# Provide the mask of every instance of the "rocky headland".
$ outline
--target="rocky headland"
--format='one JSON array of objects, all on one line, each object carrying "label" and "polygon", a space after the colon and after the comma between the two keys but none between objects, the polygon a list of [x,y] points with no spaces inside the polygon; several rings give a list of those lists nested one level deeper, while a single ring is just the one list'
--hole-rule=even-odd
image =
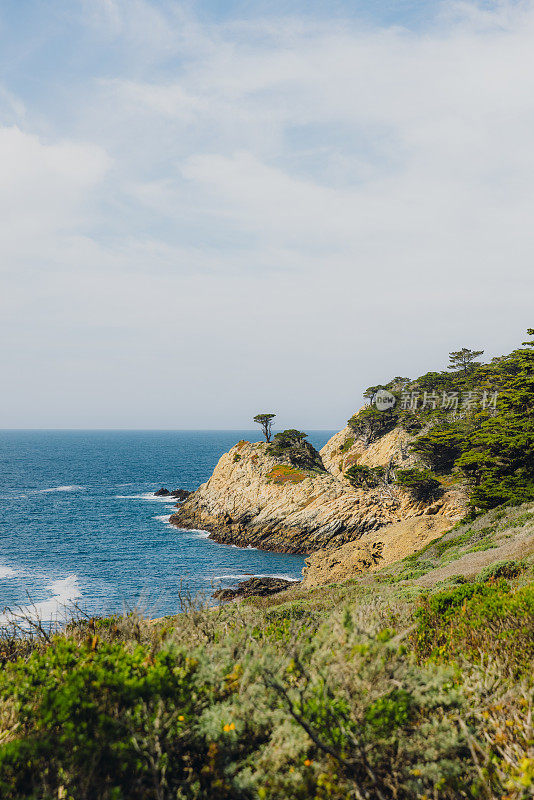
[{"label": "rocky headland", "polygon": [[[441,488],[437,496],[424,500],[417,499],[406,489],[382,480],[371,486],[355,486],[346,476],[352,464],[390,472],[397,468],[409,468],[417,462],[408,450],[412,436],[400,427],[395,427],[368,441],[348,426],[332,437],[319,453],[308,450],[299,461],[299,451],[278,451],[266,443],[239,442],[219,460],[210,479],[181,503],[169,520],[177,527],[208,530],[211,538],[219,542],[280,552],[311,555],[323,552],[339,566],[331,574],[340,573],[339,563],[346,566],[345,577],[367,571],[417,549],[440,535],[465,513],[467,498],[461,488]],[[304,576],[308,584],[332,578],[327,563],[319,558],[311,558]],[[355,541],[360,543],[357,549],[346,547]]]}]

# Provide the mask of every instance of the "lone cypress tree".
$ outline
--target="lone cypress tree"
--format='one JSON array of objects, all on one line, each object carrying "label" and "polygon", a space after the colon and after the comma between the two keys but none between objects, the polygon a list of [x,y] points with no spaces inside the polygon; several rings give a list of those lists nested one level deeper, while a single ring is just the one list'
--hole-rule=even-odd
[{"label": "lone cypress tree", "polygon": [[480,366],[480,363],[475,360],[485,352],[483,351],[475,351],[464,347],[458,351],[449,352],[449,362],[448,369],[456,371],[461,371],[465,374],[472,371],[476,367]]},{"label": "lone cypress tree", "polygon": [[272,429],[272,422],[276,415],[271,413],[259,413],[254,418],[254,422],[260,425],[263,433],[268,444],[271,441]]}]

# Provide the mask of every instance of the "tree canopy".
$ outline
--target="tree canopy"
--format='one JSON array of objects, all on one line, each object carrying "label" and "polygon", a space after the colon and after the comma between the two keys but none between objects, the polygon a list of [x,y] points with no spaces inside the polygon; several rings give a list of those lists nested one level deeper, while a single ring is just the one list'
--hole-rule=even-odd
[{"label": "tree canopy", "polygon": [[480,366],[480,363],[475,360],[484,353],[483,349],[479,351],[473,350],[463,347],[460,351],[452,351],[449,355],[449,364],[448,369],[455,371],[460,371],[466,374],[467,373],[473,371],[474,368]]},{"label": "tree canopy", "polygon": [[276,433],[273,441],[269,448],[269,453],[277,459],[288,462],[294,466],[304,469],[314,470],[315,469],[324,470],[324,466],[318,452],[310,442],[306,441],[308,435],[301,431],[294,429],[289,429]]}]

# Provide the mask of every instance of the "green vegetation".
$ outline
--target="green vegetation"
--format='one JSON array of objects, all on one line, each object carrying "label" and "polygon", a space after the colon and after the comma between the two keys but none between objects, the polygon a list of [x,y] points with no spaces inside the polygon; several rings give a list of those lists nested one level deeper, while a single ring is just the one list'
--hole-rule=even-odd
[{"label": "green vegetation", "polygon": [[289,429],[275,434],[273,442],[268,448],[268,453],[279,460],[288,462],[293,466],[301,469],[310,470],[317,470],[324,471],[324,467],[320,456],[317,450],[306,440],[307,434],[301,431],[294,429]]},{"label": "green vegetation", "polygon": [[[387,384],[367,390],[367,396],[372,397],[378,388],[385,388],[397,396],[397,404],[387,412],[381,412],[372,406],[367,407],[348,421],[355,434],[368,444],[398,424],[417,437],[410,448],[429,469],[441,476],[451,476],[469,486],[472,513],[488,510],[504,504],[515,505],[534,499],[534,341],[530,340],[509,355],[495,358],[489,364],[481,365],[476,359],[484,352],[464,349],[450,353],[450,371],[430,372],[415,380],[395,378]],[[528,329],[528,336],[534,336],[534,329]]]},{"label": "green vegetation", "polygon": [[428,501],[437,497],[442,491],[440,482],[427,470],[422,470],[415,468],[396,471],[396,481],[398,485],[408,490],[416,501]]},{"label": "green vegetation", "polygon": [[348,424],[358,438],[362,439],[365,444],[369,444],[392,429],[398,423],[398,413],[395,407],[386,411],[380,412],[372,405],[363,409],[348,420]]},{"label": "green vegetation", "polygon": [[521,574],[527,567],[525,563],[517,560],[509,560],[505,561],[498,561],[483,569],[479,576],[479,580],[483,582],[500,578],[504,578],[508,579],[515,578]]},{"label": "green vegetation", "polygon": [[[494,510],[469,522],[458,524],[448,531],[441,537],[431,542],[422,549],[408,556],[395,564],[384,567],[373,576],[380,583],[395,586],[405,581],[416,580],[437,570],[445,568],[452,564],[458,564],[460,558],[468,570],[473,554],[488,552],[506,545],[510,539],[520,542],[524,542],[525,552],[530,552],[532,537],[534,533],[534,515],[530,506]],[[517,578],[530,570],[526,562],[511,559],[501,560],[494,560],[490,565],[481,569],[478,580],[483,581],[493,578]],[[453,575],[446,580],[461,578]]]},{"label": "green vegetation", "polygon": [[481,364],[475,360],[485,352],[483,350],[477,351],[473,351],[465,347],[458,351],[454,351],[449,354],[449,363],[448,370],[460,371],[466,374],[472,371]]},{"label": "green vegetation", "polygon": [[489,648],[515,674],[522,674],[531,670],[534,659],[534,583],[521,587],[513,592],[506,580],[492,578],[491,582],[466,583],[422,599],[416,613],[417,625],[414,638],[418,655],[428,658],[450,661],[452,657],[476,656],[478,652],[487,652]]},{"label": "green vegetation", "polygon": [[355,440],[354,437],[348,437],[342,445],[340,446],[339,451],[340,453],[344,453],[351,449],[353,445]]},{"label": "green vegetation", "polygon": [[372,468],[364,465],[354,465],[345,470],[345,475],[354,487],[359,488],[370,488],[378,486],[385,476],[385,468],[380,466]]},{"label": "green vegetation", "polygon": [[534,789],[534,764],[531,751],[532,663],[534,655],[534,584],[491,577],[485,582],[463,582],[410,600],[408,592],[376,584],[368,588],[354,581],[313,591],[301,590],[212,609],[193,604],[184,614],[153,624],[131,614],[123,618],[77,620],[57,635],[28,638],[18,658],[13,649],[14,634],[5,634],[0,647],[5,666],[0,677],[0,798],[12,800],[162,800],[350,800],[361,797],[371,800],[403,800],[475,798],[526,800]]}]

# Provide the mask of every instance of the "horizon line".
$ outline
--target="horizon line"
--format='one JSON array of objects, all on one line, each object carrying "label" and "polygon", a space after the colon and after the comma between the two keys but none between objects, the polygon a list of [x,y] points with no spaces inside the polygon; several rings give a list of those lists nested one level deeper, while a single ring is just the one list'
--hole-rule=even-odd
[{"label": "horizon line", "polygon": [[[37,428],[25,427],[11,427],[9,428],[0,428],[0,433],[7,432],[74,432],[78,431],[83,432],[103,432],[107,431],[112,432],[257,432],[261,435],[261,431],[249,428],[114,428],[110,427],[94,428],[73,427],[69,428],[55,428],[41,427]],[[317,428],[308,428],[312,431],[323,431],[338,430],[339,428],[335,427]]]}]

